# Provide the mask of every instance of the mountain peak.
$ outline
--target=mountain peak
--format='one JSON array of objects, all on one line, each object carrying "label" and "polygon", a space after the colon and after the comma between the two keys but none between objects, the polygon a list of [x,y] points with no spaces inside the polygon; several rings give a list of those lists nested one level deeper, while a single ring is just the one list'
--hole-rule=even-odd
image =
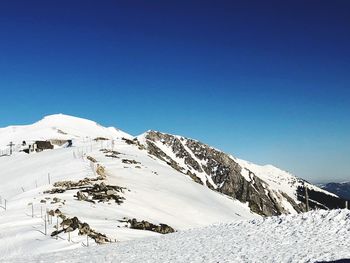
[{"label": "mountain peak", "polygon": [[68,139],[88,138],[104,137],[109,139],[122,137],[131,138],[132,136],[114,127],[104,127],[93,121],[86,119],[60,113],[46,116],[37,122],[27,125],[10,126],[5,128],[0,128],[0,148],[4,148],[11,141],[16,144],[19,144],[23,141],[59,139],[67,140]]}]

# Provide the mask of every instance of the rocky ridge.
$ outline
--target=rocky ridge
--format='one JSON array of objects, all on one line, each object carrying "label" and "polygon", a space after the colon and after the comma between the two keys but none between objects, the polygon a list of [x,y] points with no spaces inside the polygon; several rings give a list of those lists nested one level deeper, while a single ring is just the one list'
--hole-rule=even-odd
[{"label": "rocky ridge", "polygon": [[[193,181],[206,186],[212,190],[222,193],[249,205],[251,211],[264,216],[268,216],[293,213],[298,213],[306,211],[304,191],[305,193],[305,185],[310,185],[305,181],[296,177],[291,178],[290,186],[296,188],[292,194],[270,186],[270,183],[258,176],[248,168],[241,166],[235,158],[225,153],[200,142],[195,140],[154,131],[149,131],[139,138],[145,145],[150,155],[154,156],[163,161],[173,168],[180,172],[189,176]],[[327,203],[329,198],[336,200],[339,204],[331,207],[319,205],[317,208],[334,208],[341,207],[342,200],[337,197],[332,197],[323,192],[317,192],[319,195],[312,195],[315,197],[314,204],[327,199]]]}]

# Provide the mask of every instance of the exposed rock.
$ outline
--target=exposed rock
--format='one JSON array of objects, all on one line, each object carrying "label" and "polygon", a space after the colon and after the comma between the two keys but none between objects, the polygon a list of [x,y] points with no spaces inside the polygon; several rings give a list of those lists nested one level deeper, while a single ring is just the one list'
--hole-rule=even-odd
[{"label": "exposed rock", "polygon": [[80,191],[78,191],[77,194],[77,199],[80,201],[84,201],[88,200],[88,198],[85,194]]},{"label": "exposed rock", "polygon": [[[123,192],[125,188],[117,186],[107,185],[102,182],[101,184],[94,184],[91,188],[91,186],[85,188],[80,191],[78,191],[76,196],[78,200],[83,201],[87,201],[92,202],[96,201],[101,202],[109,202],[110,200],[114,200],[117,204],[121,204],[126,199],[118,194]],[[87,195],[83,194],[86,193]]]},{"label": "exposed rock", "polygon": [[85,186],[90,185],[92,181],[96,181],[94,179],[88,178],[84,178],[84,179],[77,181],[79,182],[69,181],[62,181],[56,182],[52,185],[55,187],[58,187],[66,189],[66,190],[79,189]]},{"label": "exposed rock", "polygon": [[191,177],[194,182],[195,180],[195,182],[203,185],[203,183],[201,179],[189,170],[188,170],[186,174],[190,176]]},{"label": "exposed rock", "polygon": [[57,132],[64,135],[67,135],[67,133],[59,129],[57,129]]},{"label": "exposed rock", "polygon": [[44,191],[43,193],[50,194],[64,193],[65,191],[65,189],[57,188],[52,188],[54,189]]},{"label": "exposed rock", "polygon": [[149,154],[153,155],[159,159],[165,162],[170,166],[176,170],[180,172],[183,172],[184,168],[183,168],[175,161],[171,158],[158,147],[152,142],[151,141],[147,141],[147,149]]},{"label": "exposed rock", "polygon": [[185,164],[191,167],[195,170],[202,173],[202,169],[198,162],[192,158],[189,152],[188,153],[180,140],[180,139],[175,136],[166,134],[163,134],[159,132],[152,131],[147,134],[146,138],[152,141],[160,141],[170,147],[171,147],[177,158],[185,159],[184,160]]},{"label": "exposed rock", "polygon": [[130,225],[130,228],[134,229],[145,230],[151,231],[163,234],[166,234],[175,232],[175,230],[171,227],[169,225],[163,224],[156,225],[151,223],[147,221],[141,220],[143,221],[138,221],[134,218],[127,221]]},{"label": "exposed rock", "polygon": [[[209,179],[210,177],[216,188],[206,179],[206,185],[211,189],[222,193],[244,202],[248,202],[251,211],[265,216],[276,215],[286,213],[285,209],[280,204],[280,199],[286,196],[278,192],[265,188],[266,183],[248,170],[251,181],[247,181],[242,175],[240,165],[233,160],[230,156],[224,153],[197,141],[167,134],[151,131],[146,136],[146,141],[148,152],[159,159],[164,161],[169,165],[182,173],[186,169],[187,173],[195,182],[203,184],[195,172],[204,172]],[[182,167],[158,147],[155,144],[160,142],[170,148],[176,157],[184,160],[186,167]],[[289,201],[296,211],[303,211],[303,205],[295,202],[289,197]]]},{"label": "exposed rock", "polygon": [[102,149],[99,151],[102,151],[105,155],[107,157],[114,158],[118,158],[119,160],[119,156],[117,156],[121,154],[121,153],[117,151],[106,149]]},{"label": "exposed rock", "polygon": [[100,176],[104,178],[106,178],[106,174],[104,166],[98,164],[97,166],[96,173]]},{"label": "exposed rock", "polygon": [[95,241],[96,243],[101,244],[112,242],[111,241],[107,236],[96,231],[90,228],[89,224],[81,222],[77,217],[72,217],[74,218],[66,218],[62,221],[60,225],[63,228],[60,230],[56,230],[51,233],[51,236],[55,236],[63,232],[67,233],[68,232],[72,232],[76,230],[78,230],[78,234],[81,235],[87,235]]},{"label": "exposed rock", "polygon": [[131,145],[135,145],[136,146],[141,150],[145,150],[145,146],[141,144],[140,143],[137,138],[135,138],[132,140],[128,139],[123,137],[122,140],[124,140],[127,144]]},{"label": "exposed rock", "polygon": [[105,141],[110,139],[102,137],[98,137],[93,140],[95,141],[97,142],[98,141]]},{"label": "exposed rock", "polygon": [[94,158],[90,156],[85,157],[90,161],[94,163],[97,163],[97,160]]},{"label": "exposed rock", "polygon": [[122,163],[129,164],[140,164],[140,162],[134,161],[136,160],[122,159]]},{"label": "exposed rock", "polygon": [[61,199],[56,197],[54,197],[52,202],[51,203],[51,204],[55,204],[61,202]]}]

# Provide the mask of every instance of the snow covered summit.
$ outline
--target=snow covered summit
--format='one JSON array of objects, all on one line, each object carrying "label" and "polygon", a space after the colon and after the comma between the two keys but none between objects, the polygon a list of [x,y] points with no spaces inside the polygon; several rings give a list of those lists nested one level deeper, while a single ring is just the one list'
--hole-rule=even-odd
[{"label": "snow covered summit", "polygon": [[104,137],[110,139],[123,137],[130,138],[131,136],[121,130],[111,127],[107,128],[102,126],[95,122],[85,119],[63,114],[55,114],[44,117],[42,120],[30,125],[25,125],[11,126],[4,128],[0,128],[0,149],[6,147],[11,142],[18,144],[23,141],[40,140],[60,139],[60,140],[89,138]]}]

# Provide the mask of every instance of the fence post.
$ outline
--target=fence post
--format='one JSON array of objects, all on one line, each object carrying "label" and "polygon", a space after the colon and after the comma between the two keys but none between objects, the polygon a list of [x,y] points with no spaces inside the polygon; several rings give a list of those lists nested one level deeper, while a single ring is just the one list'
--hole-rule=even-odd
[{"label": "fence post", "polygon": [[48,172],[48,181],[50,185],[51,183],[50,172],[49,174]]},{"label": "fence post", "polygon": [[87,247],[89,247],[89,237],[87,233]]},{"label": "fence post", "polygon": [[57,233],[56,237],[56,241],[58,238],[58,234],[59,226],[58,221],[58,217],[57,215],[56,227]]},{"label": "fence post", "polygon": [[309,202],[308,189],[309,188],[305,187],[305,194],[306,206],[306,210],[308,213],[309,209]]},{"label": "fence post", "polygon": [[45,235],[47,235],[47,227],[46,216],[47,216],[45,213],[45,221],[44,219],[45,225]]},{"label": "fence post", "polygon": [[348,209],[348,201],[346,199],[345,204],[345,209]]},{"label": "fence post", "polygon": [[7,209],[7,200],[6,199],[4,200],[5,204],[5,212]]}]

